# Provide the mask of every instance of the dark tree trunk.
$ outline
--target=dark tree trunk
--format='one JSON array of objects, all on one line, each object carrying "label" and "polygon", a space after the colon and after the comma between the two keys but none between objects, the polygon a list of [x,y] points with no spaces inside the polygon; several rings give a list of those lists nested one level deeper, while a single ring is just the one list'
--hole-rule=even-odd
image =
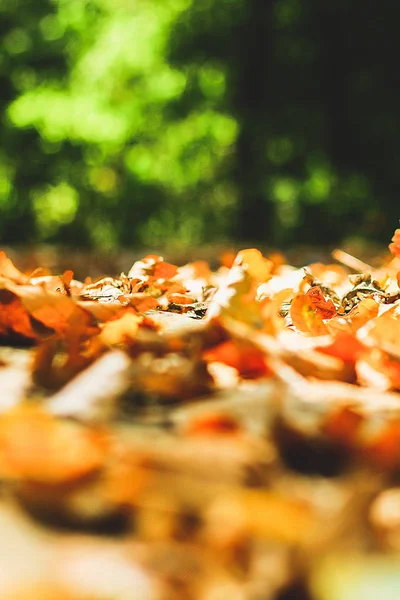
[{"label": "dark tree trunk", "polygon": [[267,241],[272,228],[272,214],[273,204],[267,201],[264,186],[266,173],[265,150],[265,129],[263,125],[268,109],[268,103],[270,98],[271,44],[271,13],[274,0],[248,0],[247,20],[242,25],[239,51],[242,59],[237,61],[240,69],[237,76],[234,101],[237,117],[242,126],[237,145],[237,166],[235,174],[239,196],[236,220],[233,233],[235,239],[258,242]]}]

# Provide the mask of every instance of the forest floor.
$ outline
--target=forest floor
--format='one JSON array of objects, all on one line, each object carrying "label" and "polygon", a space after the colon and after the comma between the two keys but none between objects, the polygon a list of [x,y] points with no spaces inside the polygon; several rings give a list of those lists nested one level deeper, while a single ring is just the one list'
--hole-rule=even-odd
[{"label": "forest floor", "polygon": [[0,598],[7,600],[322,600],[393,599],[400,595],[400,259],[381,252],[357,254],[305,248],[290,253],[214,248],[189,253],[137,256],[134,251],[105,256],[44,248],[0,252],[0,524]]}]

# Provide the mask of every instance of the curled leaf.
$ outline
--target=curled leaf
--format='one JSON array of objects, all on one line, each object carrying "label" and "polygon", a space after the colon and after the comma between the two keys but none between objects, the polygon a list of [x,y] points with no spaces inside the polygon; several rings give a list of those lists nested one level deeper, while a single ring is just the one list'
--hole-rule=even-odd
[{"label": "curled leaf", "polygon": [[333,302],[330,298],[326,299],[320,287],[318,286],[313,286],[308,290],[306,294],[311,300],[311,304],[313,308],[324,320],[332,318],[335,315],[337,311],[335,306]]},{"label": "curled leaf", "polygon": [[297,294],[292,300],[290,308],[290,313],[293,324],[297,330],[310,335],[325,335],[328,331],[323,321],[323,317],[315,307],[312,297],[307,294]]}]

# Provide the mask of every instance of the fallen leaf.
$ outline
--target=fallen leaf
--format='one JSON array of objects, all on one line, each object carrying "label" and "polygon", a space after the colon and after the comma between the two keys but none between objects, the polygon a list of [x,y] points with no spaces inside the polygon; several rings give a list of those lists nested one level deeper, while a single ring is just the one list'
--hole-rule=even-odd
[{"label": "fallen leaf", "polygon": [[389,244],[389,249],[392,254],[397,257],[400,257],[400,229],[396,229],[392,238],[392,242],[393,243]]},{"label": "fallen leaf", "polygon": [[338,330],[336,334],[331,338],[331,342],[327,345],[321,346],[317,346],[317,349],[322,353],[337,357],[347,362],[355,363],[361,353],[365,351],[365,347],[354,334]]},{"label": "fallen leaf", "polygon": [[0,252],[0,277],[10,280],[18,284],[25,284],[29,282],[29,277],[20,272],[14,265],[10,259],[8,258],[2,249]]},{"label": "fallen leaf", "polygon": [[25,339],[33,341],[39,339],[33,329],[31,320],[20,299],[12,292],[6,289],[0,289],[0,337],[7,340],[13,340]]},{"label": "fallen leaf", "polygon": [[207,350],[203,355],[204,360],[208,362],[216,362],[223,363],[231,367],[235,368],[244,379],[251,379],[269,375],[270,371],[266,363],[263,353],[249,342],[229,340],[220,344],[214,348]]},{"label": "fallen leaf", "polygon": [[362,300],[345,316],[343,318],[348,325],[349,325],[352,332],[355,332],[367,323],[379,315],[379,304],[372,298],[369,297]]},{"label": "fallen leaf", "polygon": [[233,264],[235,266],[239,266],[252,278],[258,283],[262,283],[268,280],[270,277],[273,266],[273,262],[266,258],[265,258],[259,250],[253,248],[240,251],[237,255]]},{"label": "fallen leaf", "polygon": [[311,300],[311,304],[314,310],[324,319],[330,319],[335,315],[337,311],[335,306],[333,302],[330,298],[326,299],[319,286],[313,286],[306,292],[306,296],[308,296]]},{"label": "fallen leaf", "polygon": [[130,308],[130,311],[125,311],[121,317],[108,322],[103,327],[99,337],[100,341],[106,345],[114,345],[128,343],[134,339],[140,324],[142,322],[143,318]]},{"label": "fallen leaf", "polygon": [[312,298],[306,294],[297,294],[293,299],[290,306],[290,314],[293,324],[298,331],[312,335],[323,335],[329,333],[325,324],[324,324],[322,316],[315,307]]},{"label": "fallen leaf", "polygon": [[360,332],[360,335],[363,342],[371,346],[376,346],[395,357],[400,359],[400,348],[399,344],[400,338],[400,320],[396,314],[397,306],[373,320],[371,320],[368,327],[364,332]]},{"label": "fallen leaf", "polygon": [[107,450],[106,438],[100,432],[86,428],[71,421],[58,421],[48,413],[35,406],[22,405],[3,414],[0,418],[0,472],[3,478],[19,479],[54,485],[75,481],[96,471],[102,466]]}]

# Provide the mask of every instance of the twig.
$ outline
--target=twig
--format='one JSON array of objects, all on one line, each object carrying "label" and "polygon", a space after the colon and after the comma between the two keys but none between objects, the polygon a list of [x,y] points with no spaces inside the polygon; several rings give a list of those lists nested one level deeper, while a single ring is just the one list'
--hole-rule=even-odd
[{"label": "twig", "polygon": [[357,258],[339,249],[335,249],[332,253],[332,257],[339,262],[356,271],[362,273],[374,271],[373,267],[364,262]]}]

